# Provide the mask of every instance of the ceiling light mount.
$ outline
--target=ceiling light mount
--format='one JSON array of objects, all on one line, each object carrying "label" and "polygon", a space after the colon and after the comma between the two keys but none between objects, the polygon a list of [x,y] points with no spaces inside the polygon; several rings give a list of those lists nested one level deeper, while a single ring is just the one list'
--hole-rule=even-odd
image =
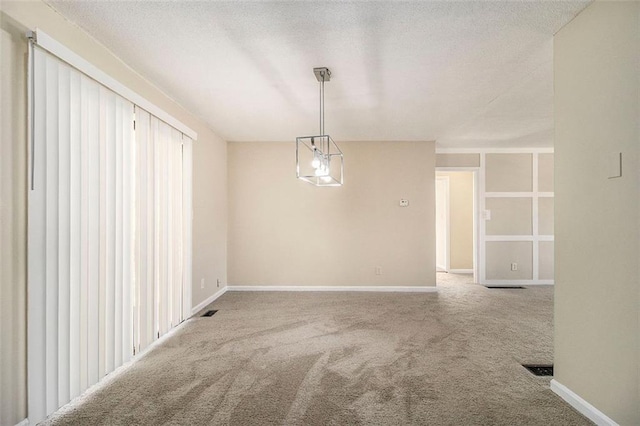
[{"label": "ceiling light mount", "polygon": [[296,137],[296,162],[297,178],[317,186],[339,186],[343,185],[343,176],[344,162],[343,153],[329,135],[325,134],[324,123],[324,83],[330,81],[331,73],[329,69],[325,67],[313,68],[316,78],[320,84],[320,100],[319,135],[313,136]]},{"label": "ceiling light mount", "polygon": [[331,72],[328,68],[324,67],[320,67],[318,68],[314,68],[313,70],[315,75],[318,82],[326,82],[330,81],[331,73]]}]

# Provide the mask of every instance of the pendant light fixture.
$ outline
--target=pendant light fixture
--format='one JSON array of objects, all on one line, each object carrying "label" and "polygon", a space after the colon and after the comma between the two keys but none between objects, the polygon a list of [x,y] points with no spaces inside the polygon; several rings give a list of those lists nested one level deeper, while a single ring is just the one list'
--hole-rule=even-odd
[{"label": "pendant light fixture", "polygon": [[341,186],[343,183],[343,176],[344,162],[343,153],[329,135],[325,135],[324,120],[324,83],[330,81],[331,73],[327,67],[314,68],[314,73],[320,85],[320,121],[319,119],[320,130],[319,135],[315,136],[296,137],[296,160],[297,178],[303,180],[316,186]]}]

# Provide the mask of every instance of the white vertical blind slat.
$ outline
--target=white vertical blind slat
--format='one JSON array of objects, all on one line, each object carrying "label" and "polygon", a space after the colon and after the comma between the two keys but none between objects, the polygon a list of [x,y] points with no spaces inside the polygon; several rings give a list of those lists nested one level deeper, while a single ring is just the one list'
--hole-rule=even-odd
[{"label": "white vertical blind slat", "polygon": [[122,183],[123,175],[123,152],[122,154],[124,130],[123,129],[123,112],[122,99],[118,97],[115,101],[115,130],[114,159],[115,163],[114,210],[115,221],[114,238],[114,279],[113,283],[114,307],[113,330],[112,363],[111,368],[118,368],[122,363],[122,306],[123,296],[122,292],[123,282],[123,275],[122,271],[123,261],[123,217],[122,210],[123,188]]},{"label": "white vertical blind slat", "polygon": [[156,339],[158,330],[158,316],[156,299],[158,293],[157,278],[158,280],[157,267],[157,255],[158,247],[156,234],[157,218],[158,183],[157,174],[157,159],[158,151],[154,143],[158,134],[157,121],[151,119],[147,113],[148,126],[147,153],[147,208],[145,220],[146,224],[147,246],[147,287],[148,291],[147,298],[148,324],[147,323],[148,330],[147,341],[145,347]]},{"label": "white vertical blind slat", "polygon": [[58,70],[58,147],[59,151],[58,168],[58,262],[58,304],[57,308],[58,318],[58,398],[57,405],[60,406],[69,401],[70,383],[70,310],[70,208],[71,198],[70,165],[71,150],[70,143],[71,130],[70,91],[70,67],[61,66]]},{"label": "white vertical blind slat", "polygon": [[174,166],[172,154],[173,150],[173,129],[166,125],[167,137],[165,151],[166,182],[165,191],[166,200],[165,237],[165,261],[167,266],[166,271],[166,316],[165,320],[166,332],[173,326],[172,320],[173,304],[172,296],[173,292],[173,271],[175,266],[172,254],[175,242],[173,240],[173,184]]},{"label": "white vertical blind slat", "polygon": [[137,235],[136,242],[138,253],[136,265],[137,273],[136,277],[137,291],[137,300],[138,336],[137,344],[140,351],[145,349],[152,340],[154,319],[153,284],[152,278],[153,274],[153,263],[152,259],[153,251],[152,236],[149,219],[152,211],[152,191],[150,186],[153,181],[150,177],[152,172],[151,162],[153,158],[153,153],[149,144],[150,130],[149,114],[145,111],[138,108],[136,112],[136,130],[135,135],[138,155],[137,160],[138,167],[137,174],[140,178],[136,180],[137,194],[136,202],[138,207],[137,212],[136,231]]},{"label": "white vertical blind slat", "polygon": [[183,250],[182,219],[182,178],[183,174],[182,165],[182,134],[178,131],[172,128],[173,140],[172,149],[173,175],[173,180],[172,185],[173,195],[171,205],[173,212],[173,224],[172,224],[174,244],[172,248],[173,262],[172,286],[173,290],[171,298],[173,304],[172,315],[172,323],[174,326],[180,323],[182,319],[181,315],[182,301],[182,272],[183,268],[182,255]]},{"label": "white vertical blind slat", "polygon": [[133,123],[131,119],[134,113],[133,105],[128,102],[122,102],[122,235],[122,278],[121,282],[122,302],[120,312],[121,321],[120,334],[120,340],[119,365],[128,362],[133,354],[133,308],[132,304],[135,282],[133,278],[134,270],[134,253],[133,249],[135,239],[133,233],[135,187],[133,178],[135,169],[133,152],[135,147],[133,135]]},{"label": "white vertical blind slat", "polygon": [[85,79],[86,84],[87,110],[87,151],[88,155],[87,164],[87,219],[88,223],[87,242],[88,263],[87,286],[87,387],[97,383],[99,377],[100,317],[100,294],[102,272],[101,263],[101,239],[101,177],[100,108],[100,95],[99,86],[89,79]]},{"label": "white vertical blind slat", "polygon": [[160,154],[161,150],[160,145],[161,136],[159,132],[159,121],[153,117],[151,118],[152,136],[152,144],[154,149],[153,180],[154,205],[152,210],[153,218],[153,246],[154,250],[153,265],[154,301],[154,318],[153,335],[152,340],[156,340],[160,334],[160,306],[161,294],[160,253],[161,251],[160,242],[161,200],[161,182],[162,178],[161,171]]},{"label": "white vertical blind slat", "polygon": [[32,78],[33,84],[32,88],[34,100],[32,106],[33,134],[32,169],[32,188],[29,192],[28,199],[29,206],[28,213],[28,295],[29,299],[28,316],[28,348],[39,348],[40,350],[28,350],[28,402],[30,418],[41,419],[47,415],[46,362],[46,327],[46,270],[45,266],[46,250],[43,242],[46,232],[46,159],[45,155],[46,141],[46,108],[47,100],[46,85],[46,55],[35,48],[31,57],[33,74]]},{"label": "white vertical blind slat", "polygon": [[108,211],[110,198],[109,187],[109,171],[110,165],[109,146],[111,135],[109,131],[109,117],[110,119],[108,100],[103,87],[99,87],[99,121],[100,125],[99,138],[99,161],[100,181],[99,192],[100,196],[99,203],[99,276],[98,307],[98,372],[96,382],[106,375],[106,367],[107,315],[108,281],[111,277],[110,270],[110,256],[109,237],[108,233],[110,224]]},{"label": "white vertical blind slat", "polygon": [[70,156],[69,179],[70,192],[69,216],[70,228],[69,232],[70,244],[69,265],[70,269],[69,280],[69,295],[70,305],[69,320],[70,324],[69,343],[69,400],[74,398],[80,394],[80,371],[81,367],[80,354],[80,328],[81,318],[80,314],[81,294],[80,290],[82,269],[81,246],[82,225],[81,220],[81,169],[82,155],[80,122],[82,117],[80,96],[80,74],[73,69],[70,74],[70,93],[69,97],[70,107]]},{"label": "white vertical blind slat", "polygon": [[105,171],[104,162],[105,158],[104,145],[105,129],[104,98],[101,87],[92,80],[85,78],[87,103],[87,173],[87,207],[88,229],[87,241],[88,261],[87,290],[87,355],[88,363],[87,386],[91,386],[99,381],[103,375],[104,367],[104,359],[102,355],[102,338],[104,331],[104,286],[105,270],[104,259],[105,255],[104,244],[104,207],[104,175]]},{"label": "white vertical blind slat", "polygon": [[45,262],[46,266],[46,289],[45,293],[46,303],[45,307],[46,311],[46,386],[47,398],[46,405],[48,413],[58,408],[58,284],[58,203],[59,199],[58,188],[58,165],[59,157],[58,146],[58,62],[47,56],[46,73],[46,147],[46,197],[46,232],[44,241],[46,248]]},{"label": "white vertical blind slat", "polygon": [[[140,280],[141,270],[140,266],[141,260],[141,243],[138,237],[138,232],[141,207],[140,199],[141,195],[140,180],[136,180],[133,174],[134,170],[141,174],[139,159],[141,154],[136,132],[132,131],[132,139],[135,143],[132,144],[131,150],[132,166],[131,175],[129,179],[129,185],[132,189],[130,207],[133,211],[131,220],[132,224],[132,238],[131,243],[132,257],[135,259],[131,265],[131,297],[130,301],[132,309],[132,322],[131,341],[134,352],[138,352],[140,344],[140,315],[141,285]],[[133,107],[134,125],[138,120],[135,106]],[[125,149],[125,157],[127,151]]]},{"label": "white vertical blind slat", "polygon": [[182,162],[183,168],[182,181],[183,195],[182,193],[183,229],[183,283],[182,294],[183,305],[182,310],[184,319],[191,315],[191,299],[192,267],[191,263],[192,253],[191,255],[192,247],[191,241],[192,231],[191,227],[192,225],[192,191],[191,187],[192,183],[191,169],[192,159],[192,141],[190,137],[185,136],[183,140],[182,151]]},{"label": "white vertical blind slat", "polygon": [[100,317],[103,322],[104,332],[101,340],[103,345],[101,351],[103,358],[103,368],[100,373],[100,379],[108,372],[114,370],[114,353],[115,287],[115,264],[116,224],[116,206],[115,202],[116,196],[116,136],[116,115],[115,94],[101,87],[101,97],[104,97],[105,116],[105,128],[104,151],[106,156],[104,160],[105,174],[105,203],[103,211],[105,216],[105,224],[104,233],[106,256],[104,260],[105,264],[105,273],[102,306],[104,310],[104,317]]},{"label": "white vertical blind slat", "polygon": [[83,392],[88,386],[88,301],[89,279],[89,248],[88,237],[89,233],[88,212],[88,182],[89,178],[88,165],[89,128],[88,124],[88,79],[84,76],[80,76],[80,131],[81,135],[80,146],[80,269],[79,314],[80,321],[79,326],[79,393]]},{"label": "white vertical blind slat", "polygon": [[146,326],[148,330],[147,339],[144,348],[154,341],[157,335],[157,312],[155,299],[157,294],[157,286],[156,255],[157,249],[156,238],[157,208],[156,210],[157,198],[157,181],[156,177],[157,173],[157,150],[155,146],[152,142],[156,138],[157,132],[157,121],[151,120],[151,116],[147,114],[147,121],[148,137],[145,143],[147,147],[147,160],[146,189],[147,197],[145,221],[146,225],[145,231],[147,240],[147,272],[146,276],[147,294],[146,306],[147,312],[147,322]]},{"label": "white vertical blind slat", "polygon": [[168,279],[167,275],[169,264],[166,260],[167,258],[167,240],[168,228],[167,213],[168,209],[167,186],[168,173],[167,162],[167,152],[169,141],[169,129],[165,124],[158,121],[159,135],[158,141],[159,145],[159,173],[160,177],[159,200],[159,209],[160,213],[158,226],[159,234],[159,276],[160,274],[159,283],[160,288],[158,301],[159,305],[159,336],[164,335],[168,329],[167,319],[168,289]]}]

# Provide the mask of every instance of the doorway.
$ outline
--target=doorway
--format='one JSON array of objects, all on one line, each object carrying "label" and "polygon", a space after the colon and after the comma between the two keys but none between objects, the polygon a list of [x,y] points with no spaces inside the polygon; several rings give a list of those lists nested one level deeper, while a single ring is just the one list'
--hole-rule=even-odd
[{"label": "doorway", "polygon": [[436,272],[448,272],[450,268],[449,266],[450,258],[449,242],[450,234],[450,216],[449,211],[450,205],[449,182],[449,176],[440,176],[436,175],[436,188],[435,192],[436,198]]},{"label": "doorway", "polygon": [[478,181],[478,173],[477,168],[461,169],[437,168],[435,179],[436,235],[436,271],[441,272],[474,274],[474,282],[477,282],[477,239],[478,201],[477,197]]}]

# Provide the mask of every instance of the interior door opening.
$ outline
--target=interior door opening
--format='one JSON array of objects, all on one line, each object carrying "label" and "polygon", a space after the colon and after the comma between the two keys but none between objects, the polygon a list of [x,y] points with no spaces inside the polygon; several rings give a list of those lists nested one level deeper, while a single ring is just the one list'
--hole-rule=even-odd
[{"label": "interior door opening", "polygon": [[477,169],[462,169],[448,170],[445,168],[436,170],[435,183],[436,233],[436,272],[442,272],[468,274],[474,274],[474,282],[477,282],[477,218],[478,214],[477,201],[478,176]]},{"label": "interior door opening", "polygon": [[436,196],[436,272],[448,272],[450,268],[449,266],[450,256],[449,243],[450,233],[449,210],[450,205],[449,190],[449,177],[436,175],[436,188],[435,192]]}]

